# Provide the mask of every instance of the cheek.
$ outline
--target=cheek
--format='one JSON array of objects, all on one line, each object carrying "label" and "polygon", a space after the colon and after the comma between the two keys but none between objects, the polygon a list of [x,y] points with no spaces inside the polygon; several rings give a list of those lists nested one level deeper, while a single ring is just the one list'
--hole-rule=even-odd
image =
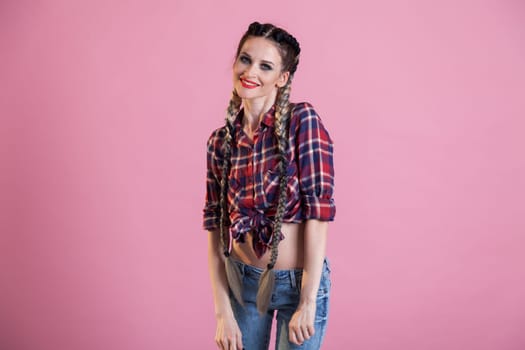
[{"label": "cheek", "polygon": [[243,71],[247,69],[250,65],[249,63],[243,62],[239,59],[236,59],[233,65],[233,70],[239,72],[239,71]]},{"label": "cheek", "polygon": [[277,86],[276,85],[278,81],[278,77],[274,74],[265,74],[267,75],[263,78],[265,85],[273,86]]},{"label": "cheek", "polygon": [[242,72],[243,68],[243,65],[237,62],[233,65],[232,71],[234,76],[238,75]]}]

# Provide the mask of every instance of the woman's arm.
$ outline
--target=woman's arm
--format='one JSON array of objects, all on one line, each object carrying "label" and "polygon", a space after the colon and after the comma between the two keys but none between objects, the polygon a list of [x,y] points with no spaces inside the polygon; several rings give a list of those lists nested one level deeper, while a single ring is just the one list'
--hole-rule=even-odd
[{"label": "woman's arm", "polygon": [[334,184],[333,143],[319,116],[310,103],[301,103],[294,107],[291,122],[291,128],[293,135],[292,145],[297,155],[299,186],[301,195],[303,215],[305,219],[304,246],[304,262],[300,301],[298,307],[289,324],[289,338],[290,342],[300,345],[315,333],[314,322],[315,318],[317,293],[321,279],[323,264],[325,258],[328,222],[333,221],[335,214],[335,205],[333,200]]},{"label": "woman's arm", "polygon": [[226,276],[224,260],[220,252],[222,251],[220,244],[219,234],[218,230],[213,230],[208,232],[208,261],[210,277],[212,286],[215,309],[215,314],[217,321],[217,327],[215,340],[220,349],[236,349],[243,350],[242,339],[242,335],[234,316],[229,296],[229,289]]},{"label": "woman's arm", "polygon": [[306,221],[304,245],[304,257],[305,257],[302,281],[300,304],[299,306],[308,304],[315,303],[320,282],[326,251],[326,246],[328,226],[328,222],[311,219]]},{"label": "woman's arm", "polygon": [[219,246],[220,242],[219,237],[219,232],[214,230],[215,231],[208,231],[208,263],[215,307],[215,313],[216,317],[229,316],[234,316],[230,302],[228,291],[228,287],[224,265],[224,260],[220,253],[223,250]]},{"label": "woman's arm", "polygon": [[315,219],[310,219],[306,221],[304,236],[304,263],[300,299],[298,307],[289,324],[289,338],[290,342],[299,345],[310,338],[315,333],[314,324],[316,309],[316,301],[325,257],[328,226],[328,222]]}]

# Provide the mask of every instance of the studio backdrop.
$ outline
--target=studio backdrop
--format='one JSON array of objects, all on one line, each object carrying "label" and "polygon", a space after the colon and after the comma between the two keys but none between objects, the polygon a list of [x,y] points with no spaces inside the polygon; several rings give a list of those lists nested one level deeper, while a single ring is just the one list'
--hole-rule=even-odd
[{"label": "studio backdrop", "polygon": [[232,67],[237,43],[251,21],[271,22],[294,33],[303,48],[292,90],[291,101],[308,101],[315,107],[334,141],[336,219],[329,225],[328,256],[332,265],[332,302],[324,349],[395,350],[516,350],[525,348],[525,296],[525,205],[525,138],[525,6],[513,0],[373,1],[137,1],[2,0],[0,8],[0,346],[4,350],[82,350],[105,349],[140,350],[214,349],[215,317],[207,266],[207,233],[201,228],[204,202],[206,141],[212,130],[222,125],[232,88]]}]

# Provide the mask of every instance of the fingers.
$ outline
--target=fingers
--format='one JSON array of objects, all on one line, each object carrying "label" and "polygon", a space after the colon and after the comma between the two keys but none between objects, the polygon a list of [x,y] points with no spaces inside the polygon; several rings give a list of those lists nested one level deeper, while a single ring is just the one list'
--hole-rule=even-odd
[{"label": "fingers", "polygon": [[315,329],[313,325],[312,324],[308,324],[306,328],[307,328],[308,335],[309,333],[308,339],[314,335],[315,333]]},{"label": "fingers", "polygon": [[216,341],[217,347],[221,350],[225,350],[224,345],[223,347],[223,342],[221,340],[217,339],[214,341]]},{"label": "fingers", "polygon": [[242,334],[237,324],[234,319],[228,319],[219,319],[216,331],[215,340],[217,347],[221,350],[243,350],[242,338]]},{"label": "fingers", "polygon": [[289,331],[289,341],[297,345],[301,345],[306,341],[308,340],[314,335],[315,331],[313,325],[306,325],[304,326],[290,326]]},{"label": "fingers", "polygon": [[243,350],[244,348],[242,342],[242,338],[241,334],[237,334],[237,349],[234,350]]},{"label": "fingers", "polygon": [[217,345],[219,349],[224,350],[243,350],[242,337],[242,335],[238,333],[236,336],[232,337],[226,337],[218,338],[215,340]]},{"label": "fingers", "polygon": [[298,345],[302,345],[302,341],[299,340],[295,332],[290,332],[289,335],[289,341],[294,344]]},{"label": "fingers", "polygon": [[235,338],[224,338],[222,339],[216,339],[216,343],[219,349],[224,350],[242,350],[242,344],[239,344]]}]

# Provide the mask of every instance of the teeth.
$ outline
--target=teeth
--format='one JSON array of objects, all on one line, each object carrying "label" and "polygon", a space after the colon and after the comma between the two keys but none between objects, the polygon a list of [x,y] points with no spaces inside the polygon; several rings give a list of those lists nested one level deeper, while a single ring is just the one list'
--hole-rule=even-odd
[{"label": "teeth", "polygon": [[249,82],[243,79],[241,80],[245,83],[244,84],[252,86],[258,86],[258,84]]}]

